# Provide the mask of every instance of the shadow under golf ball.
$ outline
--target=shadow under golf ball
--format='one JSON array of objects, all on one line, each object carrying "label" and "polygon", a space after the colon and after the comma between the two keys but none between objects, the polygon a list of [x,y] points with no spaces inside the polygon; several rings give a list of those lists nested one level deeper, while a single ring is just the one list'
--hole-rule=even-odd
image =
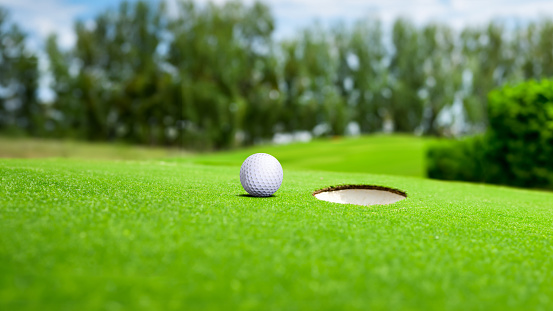
[{"label": "shadow under golf ball", "polygon": [[255,196],[248,194],[237,194],[236,196],[242,197],[246,197],[260,199],[271,198],[275,198],[278,196],[276,195],[264,196],[263,197],[259,196]]}]

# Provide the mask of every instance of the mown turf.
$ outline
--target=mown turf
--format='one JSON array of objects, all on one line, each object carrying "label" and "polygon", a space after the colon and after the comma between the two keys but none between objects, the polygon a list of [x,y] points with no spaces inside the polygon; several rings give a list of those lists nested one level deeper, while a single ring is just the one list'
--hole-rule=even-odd
[{"label": "mown turf", "polygon": [[113,143],[94,143],[71,140],[45,139],[24,137],[8,137],[0,135],[0,158],[43,158],[48,157],[71,158],[100,159],[136,160],[159,159],[168,157],[183,156],[189,156],[190,153],[176,148],[170,149],[166,149],[159,147],[135,146]]},{"label": "mown turf", "polygon": [[292,169],[336,171],[341,172],[361,172],[407,176],[425,176],[425,151],[429,138],[404,135],[370,135],[357,137],[338,137],[330,139],[320,139],[305,143],[294,143],[287,145],[264,145],[224,152],[198,154],[176,148],[168,149],[99,143],[88,143],[66,140],[46,140],[27,138],[10,138],[0,136],[0,158],[41,158],[48,157],[94,159],[143,160],[160,160],[169,158],[173,161],[182,162],[191,162],[199,164],[234,166],[241,164],[246,157],[253,153],[260,152],[270,153],[277,157],[281,163]]},{"label": "mown turf", "polygon": [[[264,199],[244,197],[238,178],[239,167],[211,166],[172,162],[153,162],[58,160],[0,160],[0,310],[302,310],[371,309],[398,310],[551,310],[553,306],[553,243],[553,193],[393,176],[293,170],[285,166],[285,181],[276,196]],[[348,183],[382,185],[407,191],[408,198],[393,205],[369,207],[328,203],[315,199],[310,192],[323,187]]]},{"label": "mown turf", "polygon": [[281,163],[291,169],[314,170],[319,170],[341,172],[367,172],[365,173],[426,177],[425,158],[426,144],[431,140],[427,138],[405,135],[371,135],[358,137],[339,137],[328,139],[321,139],[306,143],[295,143],[288,145],[264,146],[257,146],[245,149],[226,152],[208,154],[184,159],[188,160],[192,159],[196,163],[214,165],[240,165],[246,157],[253,153],[260,152],[269,153],[278,158]]}]

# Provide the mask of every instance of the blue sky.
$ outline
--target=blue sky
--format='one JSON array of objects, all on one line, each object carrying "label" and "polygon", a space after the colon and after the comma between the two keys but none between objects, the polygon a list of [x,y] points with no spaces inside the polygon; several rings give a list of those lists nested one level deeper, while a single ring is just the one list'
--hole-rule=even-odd
[{"label": "blue sky", "polygon": [[[419,24],[431,21],[439,21],[448,23],[457,28],[467,25],[480,24],[492,19],[499,19],[523,22],[545,16],[553,17],[553,1],[549,0],[386,0],[276,0],[266,0],[272,9],[277,23],[275,37],[280,38],[292,35],[296,29],[309,25],[315,20],[328,24],[338,20],[350,21],[369,16],[377,16],[386,24],[400,16],[407,17]],[[7,7],[15,20],[33,36],[33,45],[39,45],[42,38],[53,32],[58,33],[62,45],[71,46],[75,39],[71,29],[75,19],[91,19],[99,12],[109,7],[117,6],[120,0],[0,0],[0,6]],[[227,0],[214,0],[213,2],[219,3]],[[206,0],[197,0],[197,2],[206,2]],[[246,4],[253,1],[245,0]],[[172,2],[179,0],[168,0]]]}]

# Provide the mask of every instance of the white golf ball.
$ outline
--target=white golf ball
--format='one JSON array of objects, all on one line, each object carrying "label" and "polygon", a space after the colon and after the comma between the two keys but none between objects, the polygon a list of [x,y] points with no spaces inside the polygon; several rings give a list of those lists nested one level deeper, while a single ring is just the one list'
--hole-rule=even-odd
[{"label": "white golf ball", "polygon": [[243,187],[250,195],[258,197],[268,197],[275,193],[281,185],[283,180],[283,172],[282,167],[276,158],[266,153],[257,153],[248,157],[243,163],[240,170],[240,180]]}]

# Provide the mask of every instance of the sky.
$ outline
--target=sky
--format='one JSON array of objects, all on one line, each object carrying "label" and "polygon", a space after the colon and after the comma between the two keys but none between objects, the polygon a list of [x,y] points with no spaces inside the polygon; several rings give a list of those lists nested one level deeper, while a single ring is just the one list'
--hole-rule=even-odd
[{"label": "sky", "polygon": [[[521,22],[525,22],[546,16],[553,17],[553,0],[338,0],[264,0],[271,8],[276,21],[275,38],[283,38],[293,35],[295,31],[311,24],[316,20],[328,25],[338,21],[350,22],[365,17],[379,17],[385,26],[398,17],[407,17],[419,25],[432,21],[446,22],[457,29],[467,25],[481,24],[493,19]],[[10,12],[13,19],[31,35],[31,45],[39,48],[47,35],[53,32],[57,33],[62,46],[69,47],[74,43],[75,37],[72,30],[75,19],[92,20],[94,16],[110,7],[116,7],[121,0],[0,0],[0,6],[7,8]],[[216,4],[227,0],[214,0]],[[253,0],[243,0],[248,4]],[[195,0],[204,3],[208,0]]]}]

